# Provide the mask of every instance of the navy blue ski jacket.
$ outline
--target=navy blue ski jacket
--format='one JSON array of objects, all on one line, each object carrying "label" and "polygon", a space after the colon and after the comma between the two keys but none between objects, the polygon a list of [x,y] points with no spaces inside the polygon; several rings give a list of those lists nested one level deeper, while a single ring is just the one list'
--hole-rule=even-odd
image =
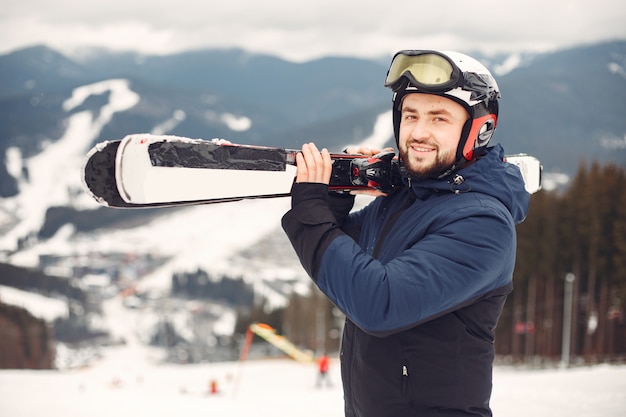
[{"label": "navy blue ski jacket", "polygon": [[461,184],[452,184],[445,180],[427,179],[415,181],[385,197],[379,197],[359,211],[350,213],[354,198],[329,193],[325,184],[295,183],[292,190],[292,209],[283,217],[282,225],[306,271],[316,284],[347,317],[342,342],[341,357],[346,417],[425,416],[490,416],[491,377],[494,354],[494,329],[506,298],[511,291],[516,249],[515,225],[526,217],[529,200],[519,168],[503,162],[503,148],[498,145],[489,149],[482,158],[459,172],[463,179]]}]

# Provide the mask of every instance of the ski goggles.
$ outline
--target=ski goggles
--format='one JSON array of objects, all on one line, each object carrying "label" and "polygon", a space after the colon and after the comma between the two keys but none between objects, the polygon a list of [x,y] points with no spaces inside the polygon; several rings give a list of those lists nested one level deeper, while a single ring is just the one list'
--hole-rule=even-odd
[{"label": "ski goggles", "polygon": [[441,92],[446,91],[457,86],[461,78],[461,71],[449,58],[433,51],[405,50],[395,54],[387,74],[385,82],[385,87],[390,87],[394,90],[398,88],[403,76],[407,78],[417,87],[426,91]]},{"label": "ski goggles", "polygon": [[427,93],[444,93],[458,87],[471,92],[473,101],[489,97],[495,92],[493,86],[479,74],[472,72],[464,72],[450,57],[435,51],[411,50],[404,50],[394,54],[384,85],[395,91],[399,90],[407,80],[419,91]]}]

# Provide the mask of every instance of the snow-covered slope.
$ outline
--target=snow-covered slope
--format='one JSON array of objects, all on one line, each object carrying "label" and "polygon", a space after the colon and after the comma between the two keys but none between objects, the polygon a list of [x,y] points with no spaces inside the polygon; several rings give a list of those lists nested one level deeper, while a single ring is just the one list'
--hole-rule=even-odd
[{"label": "snow-covered slope", "polygon": [[[100,358],[83,367],[57,371],[0,370],[0,415],[41,417],[53,415],[67,417],[89,416],[95,417],[115,415],[119,417],[184,415],[302,417],[343,416],[343,401],[338,357],[331,358],[330,378],[334,386],[316,388],[316,369],[314,365],[305,365],[286,359],[268,359],[188,365],[163,364],[161,350],[148,347],[141,342],[148,318],[136,310],[123,307],[121,296],[115,296],[104,303],[105,325],[118,338],[126,341],[123,345],[101,348],[91,356]],[[601,365],[590,367],[534,370],[521,368],[495,367],[492,406],[495,416],[518,417],[619,417],[626,408],[626,366]],[[211,383],[215,383],[217,394],[210,393]],[[53,307],[49,305],[47,314],[52,313]]]},{"label": "snow-covered slope", "polygon": [[[68,113],[78,107],[90,96],[110,92],[108,103],[102,107],[96,117],[88,110],[72,113],[66,120],[67,127],[64,135],[57,141],[48,145],[44,151],[33,157],[22,161],[17,148],[11,148],[7,153],[11,159],[12,173],[18,175],[20,192],[17,197],[1,202],[4,210],[14,212],[19,219],[18,223],[0,238],[0,249],[11,250],[17,248],[17,240],[39,230],[42,226],[47,208],[53,206],[71,205],[83,208],[93,206],[82,189],[79,171],[89,146],[115,113],[129,109],[139,101],[139,96],[129,88],[128,81],[120,79],[115,79],[79,87],[74,90],[72,96],[63,103],[63,107]],[[22,172],[28,172],[27,177],[23,176]]]},{"label": "snow-covered slope", "polygon": [[[198,416],[338,417],[343,416],[343,398],[337,360],[333,358],[330,372],[334,387],[315,388],[316,368],[285,360],[250,361],[244,364],[226,363],[185,366],[155,366],[124,361],[122,351],[112,352],[97,367],[70,372],[30,371],[0,371],[0,391],[4,399],[0,402],[0,414],[4,416],[22,416],[41,417],[53,415],[67,417],[89,416],[94,417],[133,417],[137,416],[168,417],[175,415]],[[597,366],[567,370],[517,370],[496,368],[494,375],[494,388],[491,405],[495,416],[518,417],[621,417],[626,406],[626,366]],[[217,382],[218,394],[210,394],[209,389],[211,381]]]},{"label": "snow-covered slope", "polygon": [[[0,237],[0,252],[5,254],[2,261],[28,267],[38,267],[42,255],[54,255],[77,258],[91,254],[124,253],[135,255],[148,254],[169,260],[136,283],[140,290],[168,292],[173,272],[195,271],[201,269],[214,274],[228,273],[232,276],[241,276],[250,282],[280,279],[287,281],[306,281],[305,275],[280,228],[280,218],[289,208],[289,198],[250,201],[191,207],[174,211],[163,211],[163,215],[154,217],[148,224],[140,224],[118,229],[101,229],[92,233],[77,233],[71,225],[63,226],[51,239],[39,240],[36,236],[43,223],[47,208],[53,206],[69,206],[83,210],[93,210],[99,207],[84,191],[80,179],[80,171],[90,145],[116,113],[132,108],[142,99],[131,87],[127,80],[113,79],[76,88],[63,106],[68,113],[65,134],[34,157],[23,159],[15,147],[7,152],[11,173],[19,179],[20,192],[18,196],[0,201],[0,229],[5,231]],[[380,115],[373,132],[365,143],[380,148],[391,135],[391,112]],[[98,111],[81,110],[81,105],[92,96],[108,97]],[[271,290],[264,288],[265,295],[278,305],[285,303],[284,294],[272,294]],[[168,119],[154,126],[156,130],[163,130],[164,126],[173,125]],[[243,260],[239,253],[245,250],[250,255]],[[20,240],[27,240],[29,245],[17,246]]]},{"label": "snow-covered slope", "polygon": [[[294,361],[276,359],[252,361],[245,363],[219,363],[184,366],[170,365],[157,366],[147,361],[136,361],[134,356],[122,348],[110,348],[97,366],[69,372],[0,370],[0,416],[15,416],[46,417],[51,415],[67,417],[89,416],[94,417],[133,417],[137,416],[168,417],[175,415],[196,416],[338,417],[343,416],[343,399],[337,358],[331,358],[330,378],[334,385],[330,388],[315,388],[316,370],[314,366],[298,364]],[[496,368],[494,374],[494,388],[491,403],[495,416],[518,417],[621,417],[626,407],[626,366],[598,366],[594,367],[562,370],[522,370]],[[210,394],[211,382],[216,384],[217,394]]]},{"label": "snow-covered slope", "polygon": [[53,298],[31,293],[7,286],[0,285],[0,301],[5,304],[17,306],[27,310],[35,317],[51,322],[58,318],[66,318],[69,314],[67,302]]}]

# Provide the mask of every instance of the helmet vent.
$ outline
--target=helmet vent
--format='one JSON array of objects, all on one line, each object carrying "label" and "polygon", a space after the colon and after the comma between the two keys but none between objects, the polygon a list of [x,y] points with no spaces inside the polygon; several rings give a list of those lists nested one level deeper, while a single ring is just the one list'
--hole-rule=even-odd
[{"label": "helmet vent", "polygon": [[495,128],[495,119],[487,119],[481,127],[478,133],[476,143],[476,147],[485,146],[490,140],[494,132]]}]

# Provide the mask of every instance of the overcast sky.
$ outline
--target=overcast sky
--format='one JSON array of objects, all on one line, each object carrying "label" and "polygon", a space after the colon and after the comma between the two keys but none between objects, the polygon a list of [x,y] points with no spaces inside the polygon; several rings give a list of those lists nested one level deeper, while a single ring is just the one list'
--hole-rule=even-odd
[{"label": "overcast sky", "polygon": [[480,50],[484,52],[517,51],[542,51],[612,39],[626,39],[626,0],[620,0],[429,0],[310,0],[303,2],[294,0],[47,0],[4,1],[0,11],[0,55],[33,44],[45,44],[67,52],[82,46],[102,46],[117,50],[137,50],[147,53],[163,54],[190,49],[221,47],[240,47],[255,52],[270,53],[290,60],[301,61],[327,55],[370,57],[387,56],[400,49],[429,49]]}]

